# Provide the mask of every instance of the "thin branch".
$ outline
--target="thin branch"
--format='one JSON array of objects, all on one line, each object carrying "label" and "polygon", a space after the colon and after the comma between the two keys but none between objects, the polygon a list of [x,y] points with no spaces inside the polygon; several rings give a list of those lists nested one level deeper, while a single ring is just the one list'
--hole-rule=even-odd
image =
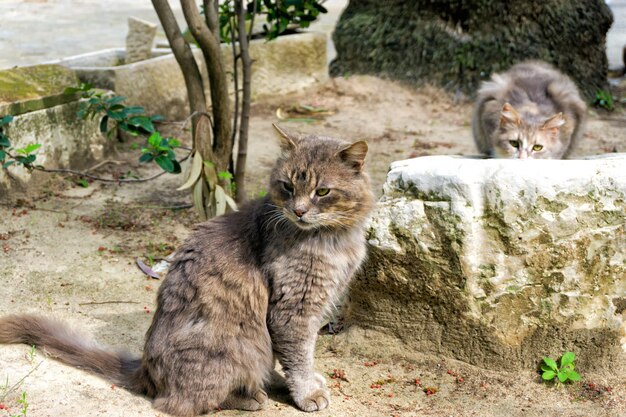
[{"label": "thin branch", "polygon": [[23,377],[9,388],[8,387],[0,399],[0,402],[4,401],[8,395],[10,393],[16,389],[22,384],[24,380],[37,370],[40,366],[45,360],[42,360],[32,369]]},{"label": "thin branch", "polygon": [[77,304],[80,306],[91,305],[117,304],[139,304],[139,302],[133,301],[107,301],[97,302],[93,301],[95,302],[85,302]]},{"label": "thin branch", "polygon": [[231,156],[233,151],[237,133],[238,122],[239,116],[239,106],[240,108],[239,97],[238,72],[238,61],[241,55],[242,54],[237,54],[236,43],[236,28],[234,23],[235,17],[229,17],[229,26],[231,37],[231,42],[233,58],[234,96],[235,101],[234,106],[233,129],[232,135]]},{"label": "thin branch", "polygon": [[102,182],[121,183],[133,183],[146,182],[157,178],[166,173],[166,171],[163,171],[157,174],[150,177],[137,179],[133,178],[117,179],[100,177],[81,171],[69,169],[48,169],[41,167],[34,167],[34,169],[40,171],[50,173],[58,173],[69,174],[87,178],[95,180]]},{"label": "thin branch", "polygon": [[94,165],[86,170],[85,172],[93,171],[103,166],[108,164],[112,164],[119,165],[124,163],[123,161],[109,160],[104,160]]},{"label": "thin branch", "polygon": [[242,64],[243,78],[243,84],[242,103],[237,161],[235,173],[235,182],[237,186],[236,200],[241,203],[246,199],[245,184],[245,169],[247,157],[247,146],[249,130],[250,109],[251,101],[251,59],[249,53],[249,49],[248,38],[246,32],[246,11],[242,1],[235,2],[238,21],[238,34],[239,46]]},{"label": "thin branch", "polygon": [[[39,171],[50,173],[59,173],[75,175],[96,180],[101,182],[122,183],[138,183],[150,181],[155,179],[167,173],[166,171],[163,171],[150,177],[144,178],[131,178],[117,179],[100,177],[95,175],[89,174],[87,172],[70,169],[50,169],[39,166],[33,166],[32,169]],[[184,157],[177,161],[181,163],[188,159],[191,155],[191,151]],[[11,154],[7,153],[8,157],[13,157]]]}]

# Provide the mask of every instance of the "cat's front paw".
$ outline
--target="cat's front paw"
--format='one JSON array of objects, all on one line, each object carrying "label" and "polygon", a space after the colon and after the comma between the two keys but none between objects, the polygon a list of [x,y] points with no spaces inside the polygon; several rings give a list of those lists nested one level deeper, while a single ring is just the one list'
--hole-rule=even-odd
[{"label": "cat's front paw", "polygon": [[302,399],[296,401],[297,406],[302,410],[308,412],[320,411],[328,407],[330,403],[330,394],[325,388],[321,388],[314,391]]}]

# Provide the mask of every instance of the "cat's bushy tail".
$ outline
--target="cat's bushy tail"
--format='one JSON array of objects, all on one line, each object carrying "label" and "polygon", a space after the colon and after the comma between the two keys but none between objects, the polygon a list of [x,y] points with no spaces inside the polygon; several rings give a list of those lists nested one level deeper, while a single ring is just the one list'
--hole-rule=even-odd
[{"label": "cat's bushy tail", "polygon": [[151,394],[149,379],[141,364],[141,359],[128,354],[105,349],[92,340],[72,330],[66,325],[58,321],[38,316],[23,314],[25,315],[11,315],[0,318],[0,344],[22,343],[35,346],[54,358],[66,364],[83,369],[89,370],[120,386],[133,392],[147,395]]}]

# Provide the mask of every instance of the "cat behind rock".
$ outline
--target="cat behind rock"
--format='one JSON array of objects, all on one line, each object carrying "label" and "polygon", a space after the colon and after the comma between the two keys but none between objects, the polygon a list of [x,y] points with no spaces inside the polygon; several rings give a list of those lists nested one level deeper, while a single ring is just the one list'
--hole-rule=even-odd
[{"label": "cat behind rock", "polygon": [[261,409],[267,400],[264,388],[274,367],[274,356],[281,362],[289,390],[296,405],[304,411],[322,410],[329,405],[330,397],[323,377],[314,371],[313,360],[317,332],[322,320],[345,290],[349,281],[365,257],[364,222],[375,202],[363,166],[368,147],[364,141],[349,143],[326,137],[291,135],[276,127],[282,140],[282,153],[272,172],[268,195],[245,206],[240,210],[199,225],[177,251],[167,276],[159,289],[155,314],[147,334],[142,358],[136,358],[102,348],[58,322],[34,315],[15,315],[0,318],[0,343],[25,343],[43,349],[62,362],[91,370],[132,391],[154,398],[154,407],[161,411],[181,416],[193,416],[218,408]]},{"label": "cat behind rock", "polygon": [[492,80],[483,83],[478,92],[472,124],[474,140],[480,152],[487,155],[502,158],[522,158],[560,159],[568,156],[582,136],[586,115],[586,106],[572,80],[547,63],[536,61],[529,61],[512,66],[507,72],[492,75]]}]

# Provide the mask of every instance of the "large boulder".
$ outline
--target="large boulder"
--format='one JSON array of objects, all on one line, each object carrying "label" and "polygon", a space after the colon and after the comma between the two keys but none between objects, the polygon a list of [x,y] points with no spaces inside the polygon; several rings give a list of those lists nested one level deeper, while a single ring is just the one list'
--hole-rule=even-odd
[{"label": "large boulder", "polygon": [[626,167],[626,153],[611,157],[585,160],[485,160],[443,156],[431,156],[393,163],[369,230],[370,257],[352,285],[346,319],[353,325],[394,334],[418,351],[440,354],[490,368],[530,366],[544,355],[558,356],[568,350],[576,353],[587,367],[605,367],[626,349]]},{"label": "large boulder", "polygon": [[467,93],[474,92],[481,80],[487,79],[492,72],[505,70],[518,61],[530,58],[541,59],[552,63],[573,78],[587,97],[593,97],[598,89],[605,88],[608,65],[605,50],[606,34],[613,20],[610,10],[603,0],[585,0],[575,1],[553,0],[498,1],[486,0],[445,0],[441,1],[423,0],[410,1],[398,0],[382,1],[368,0],[351,1],[339,20],[333,38],[338,56],[331,66],[331,74],[336,76],[353,73],[377,74],[411,82],[431,82],[453,90],[459,89]]}]

